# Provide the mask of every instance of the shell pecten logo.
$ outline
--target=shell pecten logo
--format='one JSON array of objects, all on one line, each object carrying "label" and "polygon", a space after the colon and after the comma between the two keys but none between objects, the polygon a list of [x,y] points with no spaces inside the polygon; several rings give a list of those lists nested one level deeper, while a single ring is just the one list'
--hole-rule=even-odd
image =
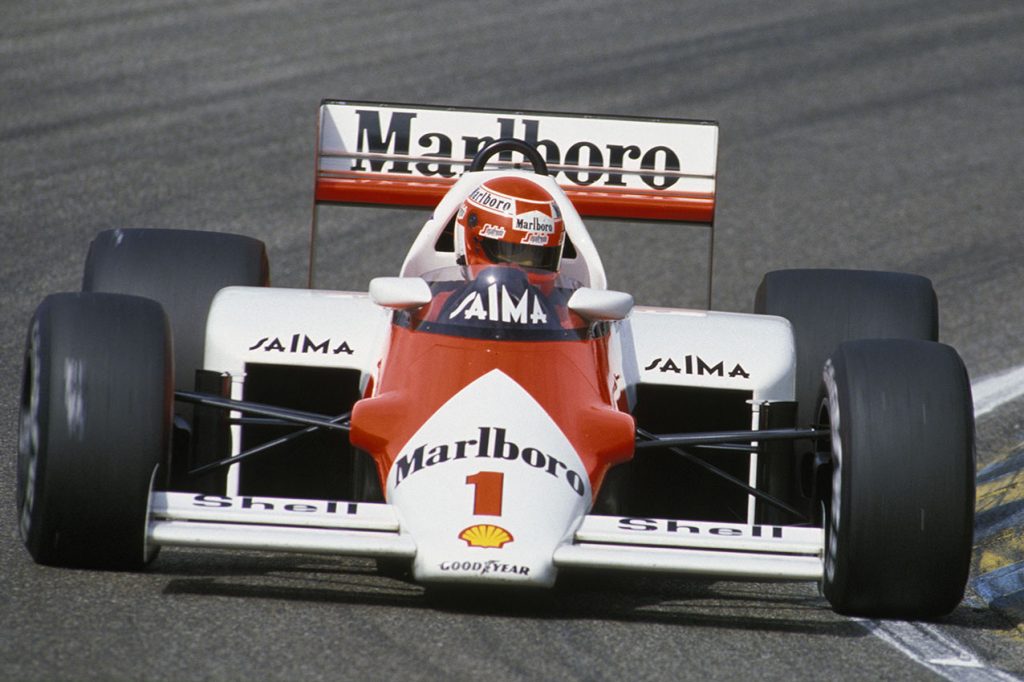
[{"label": "shell pecten logo", "polygon": [[459,533],[458,537],[466,542],[468,546],[472,547],[491,548],[501,548],[506,544],[514,540],[513,536],[506,530],[498,526],[489,524],[476,524],[465,529]]}]

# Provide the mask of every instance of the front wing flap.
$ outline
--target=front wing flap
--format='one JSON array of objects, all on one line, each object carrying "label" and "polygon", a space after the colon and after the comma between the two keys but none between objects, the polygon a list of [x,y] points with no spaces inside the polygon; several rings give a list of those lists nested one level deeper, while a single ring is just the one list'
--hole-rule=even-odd
[{"label": "front wing flap", "polygon": [[154,492],[151,497],[147,539],[151,545],[178,546],[333,554],[371,557],[414,558],[417,547],[410,536],[401,534],[399,520],[393,507],[388,504],[281,498],[213,495],[173,492]]},{"label": "front wing flap", "polygon": [[[163,492],[152,493],[147,538],[151,545],[329,554],[382,558],[414,559],[417,548],[412,536],[402,532],[399,517],[392,504]],[[587,515],[571,540],[554,551],[553,563],[559,568],[676,573],[736,579],[782,580],[821,580],[823,569],[822,556],[824,531],[820,528],[601,516]]]},{"label": "front wing flap", "polygon": [[822,528],[736,524],[729,523],[601,516],[585,516],[572,542],[557,549],[553,557],[556,567],[677,573],[739,579],[776,580],[820,580],[823,574],[822,556],[824,535]]}]

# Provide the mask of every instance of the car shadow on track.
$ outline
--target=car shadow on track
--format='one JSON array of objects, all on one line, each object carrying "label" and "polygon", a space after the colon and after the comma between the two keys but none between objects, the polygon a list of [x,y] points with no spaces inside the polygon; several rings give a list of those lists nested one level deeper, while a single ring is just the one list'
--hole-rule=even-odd
[{"label": "car shadow on track", "polygon": [[328,603],[359,604],[387,604],[405,607],[423,607],[423,588],[412,584],[380,577],[373,560],[294,556],[248,552],[164,552],[150,568],[148,574],[168,578],[162,593],[171,595],[219,596]]},{"label": "car shadow on track", "polygon": [[163,594],[281,600],[326,604],[397,606],[401,608],[426,609],[459,615],[546,619],[597,620],[861,638],[866,631],[851,620],[834,614],[813,585],[720,582],[703,579],[662,576],[600,575],[580,574],[563,576],[553,590],[513,590],[488,587],[428,588],[379,574],[374,561],[315,556],[302,557],[244,552],[197,552],[187,551],[165,552],[146,573],[167,580]]}]

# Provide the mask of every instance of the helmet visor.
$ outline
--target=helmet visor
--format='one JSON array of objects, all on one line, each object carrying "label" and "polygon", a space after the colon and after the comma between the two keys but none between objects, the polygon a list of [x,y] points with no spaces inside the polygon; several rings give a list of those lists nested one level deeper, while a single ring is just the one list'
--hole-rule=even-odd
[{"label": "helmet visor", "polygon": [[562,248],[562,245],[552,246],[541,246],[511,243],[495,239],[483,238],[481,242],[482,249],[489,260],[494,263],[510,263],[522,266],[554,271],[558,270]]}]

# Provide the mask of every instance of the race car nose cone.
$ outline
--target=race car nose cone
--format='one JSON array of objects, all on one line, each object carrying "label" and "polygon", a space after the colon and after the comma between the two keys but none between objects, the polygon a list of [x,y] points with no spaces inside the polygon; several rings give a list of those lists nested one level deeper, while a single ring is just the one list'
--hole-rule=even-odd
[{"label": "race car nose cone", "polygon": [[590,485],[583,464],[565,435],[527,391],[497,369],[467,385],[434,414],[402,449],[388,476],[387,495],[403,517],[403,528],[411,534],[418,548],[413,570],[416,580],[447,582],[513,582],[550,586],[556,577],[551,555],[559,544],[570,535],[591,501]]}]

